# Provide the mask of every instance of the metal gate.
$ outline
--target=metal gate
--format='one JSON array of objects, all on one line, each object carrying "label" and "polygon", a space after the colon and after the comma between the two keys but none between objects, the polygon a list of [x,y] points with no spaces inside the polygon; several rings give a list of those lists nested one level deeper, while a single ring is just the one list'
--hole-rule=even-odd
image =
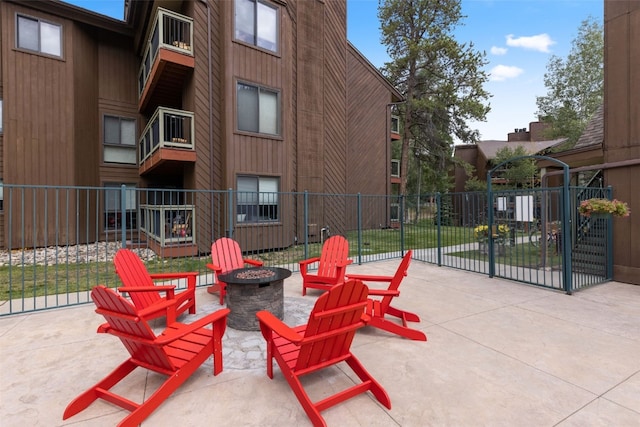
[{"label": "metal gate", "polygon": [[489,235],[487,241],[489,275],[570,292],[612,279],[612,219],[593,219],[579,215],[578,208],[581,201],[592,197],[611,198],[612,188],[569,187],[568,165],[546,156],[523,156],[509,161],[514,161],[524,158],[542,158],[563,164],[565,171],[563,187],[534,188],[530,189],[493,191],[491,184],[492,173],[504,165],[498,165],[488,173],[487,211]]}]

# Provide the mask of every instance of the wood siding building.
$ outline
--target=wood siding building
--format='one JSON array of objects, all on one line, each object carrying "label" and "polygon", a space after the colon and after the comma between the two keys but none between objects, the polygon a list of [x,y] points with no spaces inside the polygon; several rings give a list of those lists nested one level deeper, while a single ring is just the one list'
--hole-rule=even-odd
[{"label": "wood siding building", "polygon": [[640,175],[640,104],[637,98],[640,91],[640,15],[640,2],[605,0],[604,6],[605,57],[604,136],[604,172],[605,184],[613,187],[615,198],[628,202],[632,212],[629,218],[614,218],[613,247],[614,279],[619,281],[640,284],[640,202],[638,186]]},{"label": "wood siding building", "polygon": [[[0,4],[0,98],[3,102],[3,131],[0,135],[0,178],[6,184],[104,187],[126,185],[138,188],[186,190],[179,200],[162,201],[163,194],[144,196],[138,225],[148,231],[152,216],[170,213],[155,208],[159,204],[193,206],[196,242],[187,252],[208,252],[217,223],[223,221],[228,210],[212,211],[222,202],[187,190],[237,190],[347,194],[359,193],[386,195],[390,192],[389,105],[402,97],[346,39],[346,0],[324,1],[316,0],[152,1],[126,0],[126,21],[115,20],[62,2],[43,0],[34,1],[2,0]],[[260,233],[271,233],[267,240],[256,236],[255,222],[269,213],[242,207],[238,201],[238,222],[234,237],[247,242],[269,241],[283,247],[308,232],[297,217],[301,208],[299,202],[278,210]],[[346,208],[344,199],[310,198],[311,223],[329,225],[339,233]],[[108,231],[104,200],[77,200],[79,217],[100,218],[100,227],[81,237],[70,228],[64,241],[100,240]],[[47,242],[46,234],[64,228],[44,215],[25,220],[25,240]],[[266,22],[260,27],[247,15]],[[6,246],[6,225],[0,243]],[[22,215],[17,206],[11,217]],[[18,239],[8,246],[19,247]],[[0,212],[0,222],[8,215]]]}]

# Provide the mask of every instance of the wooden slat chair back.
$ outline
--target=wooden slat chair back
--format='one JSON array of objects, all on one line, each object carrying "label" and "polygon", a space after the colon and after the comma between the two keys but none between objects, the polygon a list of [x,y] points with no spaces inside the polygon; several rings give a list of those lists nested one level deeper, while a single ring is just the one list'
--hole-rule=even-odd
[{"label": "wooden slat chair back", "polygon": [[[399,287],[402,281],[407,275],[412,256],[412,252],[410,249],[404,256],[394,275],[390,276],[347,274],[348,279],[353,279],[362,280],[366,282],[385,282],[389,283],[388,289],[377,289],[369,287],[369,296],[366,312],[366,316],[365,320],[368,325],[379,328],[398,335],[415,340],[426,341],[427,339],[426,335],[421,331],[414,329],[408,327],[408,322],[420,322],[420,318],[417,314],[396,308],[391,305],[393,299],[400,296]],[[393,316],[399,319],[400,323],[386,318],[387,315]]]},{"label": "wooden slat chair back", "polygon": [[[344,282],[346,266],[353,261],[348,259],[349,251],[349,247],[348,240],[342,236],[336,235],[328,238],[323,244],[320,257],[316,257],[300,261],[300,270],[303,280],[303,286],[302,295],[306,295],[307,288],[326,290],[337,284]],[[309,265],[317,262],[317,271],[314,275],[308,272]]]},{"label": "wooden slat chair back", "polygon": [[[275,359],[289,384],[314,426],[327,426],[320,412],[367,391],[371,391],[378,401],[390,409],[391,403],[386,391],[366,370],[360,362],[351,352],[350,348],[357,330],[364,326],[363,317],[367,301],[367,288],[361,281],[352,280],[334,286],[318,298],[306,324],[294,328],[290,328],[268,311],[261,311],[257,313],[262,334],[267,342],[267,376],[273,379],[273,359]],[[331,366],[345,361],[362,382],[316,402],[312,401],[304,389],[300,380],[303,376]]]},{"label": "wooden slat chair back", "polygon": [[[155,285],[145,266],[141,259],[133,252],[127,249],[122,249],[117,251],[114,261],[116,272],[124,286],[145,286],[150,287]],[[137,292],[129,295],[137,308],[144,308],[153,305],[159,302],[162,298],[159,292]]]},{"label": "wooden slat chair back", "polygon": [[[408,276],[408,270],[412,257],[412,250],[409,250],[403,257],[395,273],[389,282],[388,292],[383,295],[379,302],[379,308],[381,312],[387,312],[394,298],[399,295],[399,287],[404,278]],[[374,294],[370,292],[370,296]]]},{"label": "wooden slat chair back", "polygon": [[219,293],[221,306],[223,304],[226,293],[226,284],[218,280],[218,276],[226,273],[235,269],[242,268],[247,264],[255,266],[263,266],[262,261],[243,258],[242,252],[240,246],[234,239],[224,237],[218,239],[212,243],[211,252],[212,263],[206,265],[208,268],[214,271],[216,283],[207,289],[209,293]]},{"label": "wooden slat chair back", "polygon": [[[131,250],[123,248],[117,251],[114,260],[115,271],[124,286],[119,288],[119,291],[128,293],[136,308],[139,312],[143,310],[142,314],[145,318],[150,319],[166,315],[168,324],[178,316],[188,309],[190,314],[196,314],[195,291],[198,272],[156,273],[150,274],[141,259]],[[176,293],[174,285],[155,285],[155,280],[181,280],[186,280],[187,288]],[[173,306],[167,309],[167,302],[174,302]],[[165,292],[167,296],[162,296],[160,292]]]},{"label": "wooden slat chair back", "polygon": [[102,324],[101,328],[103,332],[108,332],[118,337],[131,356],[143,364],[160,369],[166,372],[175,370],[175,367],[162,348],[153,344],[157,338],[147,322],[139,318],[135,307],[123,298],[105,287],[98,286],[92,290],[91,296],[97,308],[95,312],[105,317],[108,326]]},{"label": "wooden slat chair back", "polygon": [[212,264],[219,266],[222,270],[222,274],[226,273],[231,270],[244,267],[244,261],[240,246],[236,241],[230,238],[219,238],[212,245],[211,252]]},{"label": "wooden slat chair back", "polygon": [[[104,316],[107,322],[100,326],[99,330],[118,337],[131,356],[103,379],[73,400],[64,411],[63,420],[82,411],[98,399],[102,399],[131,412],[117,426],[137,427],[212,355],[214,359],[213,372],[215,376],[222,371],[222,341],[229,309],[221,309],[202,318],[188,325],[174,322],[160,335],[156,336],[148,324],[133,305],[113,290],[101,285],[92,290],[92,298],[97,307],[96,312]],[[137,403],[121,395],[115,393],[110,390],[138,367],[168,376],[161,386],[141,403]]]}]

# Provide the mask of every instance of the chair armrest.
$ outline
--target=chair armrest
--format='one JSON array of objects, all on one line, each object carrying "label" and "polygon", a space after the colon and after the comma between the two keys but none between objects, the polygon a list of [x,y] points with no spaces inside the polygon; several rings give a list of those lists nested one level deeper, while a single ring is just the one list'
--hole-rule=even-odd
[{"label": "chair armrest", "polygon": [[200,274],[197,272],[179,272],[177,273],[156,273],[148,275],[154,280],[173,279],[196,277]]},{"label": "chair armrest", "polygon": [[178,328],[166,331],[155,340],[154,344],[161,345],[165,345],[183,337],[188,334],[189,334],[210,324],[213,325],[218,322],[224,320],[226,326],[226,318],[230,311],[228,308],[222,308],[190,324],[184,324],[180,323]]},{"label": "chair armrest", "polygon": [[336,267],[342,268],[353,263],[353,260],[349,259],[347,259],[345,260],[340,262],[336,264],[338,266]]},{"label": "chair armrest", "polygon": [[211,264],[207,264],[206,267],[218,274],[222,273],[222,268],[219,266],[209,263]]},{"label": "chair armrest", "polygon": [[138,311],[137,315],[141,318],[146,319],[150,317],[154,317],[153,314],[163,311],[166,311],[166,320],[168,324],[175,322],[176,316],[175,308],[176,304],[176,300],[172,298],[171,299],[167,298],[166,300],[158,302]]},{"label": "chair armrest", "polygon": [[260,267],[264,265],[263,261],[256,260],[250,259],[243,259],[243,262],[251,265]]},{"label": "chair armrest", "polygon": [[165,298],[168,300],[173,300],[175,297],[175,285],[160,285],[156,286],[144,286],[122,287],[118,288],[118,292],[125,292],[130,294],[137,292],[166,292]]},{"label": "chair armrest", "polygon": [[330,277],[314,275],[308,275],[306,279],[307,279],[307,283],[333,284],[338,283],[339,275],[339,274],[335,277]]},{"label": "chair armrest", "polygon": [[371,275],[349,274],[344,275],[349,279],[354,279],[363,281],[382,282],[390,282],[393,278],[393,276],[385,276],[379,275],[381,276]]},{"label": "chair armrest", "polygon": [[307,271],[308,265],[320,261],[320,257],[314,257],[312,258],[300,261],[299,262],[300,269],[300,273],[303,278],[303,282],[307,276]]},{"label": "chair armrest", "polygon": [[306,266],[312,263],[320,261],[320,257],[316,257],[308,259],[299,261],[299,265],[302,266]]},{"label": "chair armrest", "polygon": [[[263,310],[256,313],[257,318],[258,318],[263,335],[268,331],[274,332],[288,341],[296,344],[300,343],[303,339],[296,331],[285,324],[270,312],[265,310]],[[264,339],[271,340],[266,335]]]},{"label": "chair armrest", "polygon": [[199,275],[199,272],[177,272],[175,273],[159,273],[149,274],[153,281],[154,280],[179,279],[187,278],[187,288],[191,289],[195,289],[196,284],[196,280]]},{"label": "chair armrest", "polygon": [[375,289],[369,288],[369,296],[399,296],[400,292],[397,290],[377,289]]}]

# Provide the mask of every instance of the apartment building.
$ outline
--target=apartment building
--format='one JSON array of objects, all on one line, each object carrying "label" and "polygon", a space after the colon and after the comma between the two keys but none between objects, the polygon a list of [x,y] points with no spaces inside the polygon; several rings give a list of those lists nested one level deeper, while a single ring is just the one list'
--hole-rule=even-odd
[{"label": "apartment building", "polygon": [[[401,100],[401,96],[346,38],[346,0],[197,0],[125,1],[125,21],[116,20],[55,0],[1,0],[0,5],[0,179],[6,184],[77,186],[110,188],[99,201],[77,194],[78,218],[98,217],[99,225],[82,234],[70,227],[65,238],[68,242],[101,240],[112,230],[128,227],[145,234],[151,245],[171,245],[162,225],[180,212],[193,237],[193,245],[181,245],[182,254],[207,252],[213,238],[214,223],[231,219],[236,223],[235,236],[255,232],[251,225],[268,222],[284,248],[294,236],[306,234],[301,221],[290,220],[298,215],[298,205],[283,210],[274,193],[283,192],[391,194],[390,105]],[[271,197],[237,197],[234,208],[214,213],[218,200],[189,190],[240,190]],[[312,200],[310,223],[341,220],[344,207],[319,198]],[[51,217],[24,218],[27,242],[46,241],[46,233],[52,233]],[[120,186],[186,191],[179,193],[159,191],[145,193],[142,199],[120,201],[118,194]],[[127,213],[124,218],[109,206],[127,203]],[[0,215],[5,247],[7,226],[5,209]]]}]

